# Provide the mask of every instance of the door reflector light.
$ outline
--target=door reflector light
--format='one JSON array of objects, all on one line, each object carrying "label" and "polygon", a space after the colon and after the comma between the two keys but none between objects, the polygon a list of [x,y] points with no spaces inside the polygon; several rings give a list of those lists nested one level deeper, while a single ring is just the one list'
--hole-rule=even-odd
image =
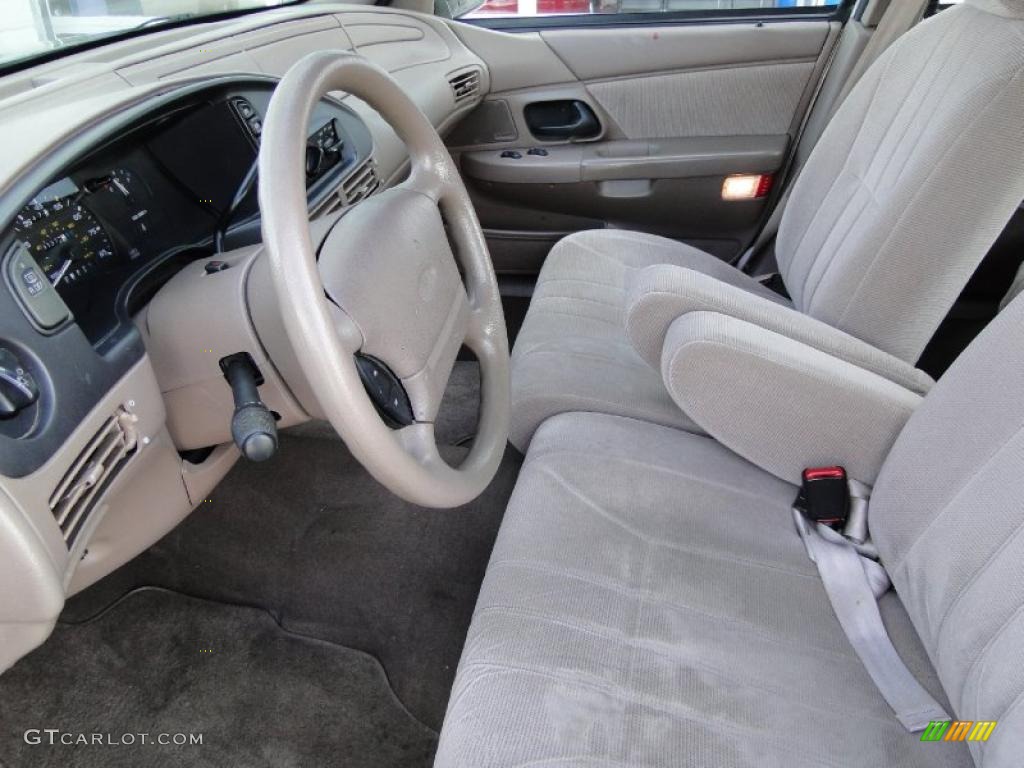
[{"label": "door reflector light", "polygon": [[773,178],[772,174],[755,174],[753,175],[733,175],[725,178],[722,191],[722,199],[728,201],[751,200],[765,198],[772,189]]}]

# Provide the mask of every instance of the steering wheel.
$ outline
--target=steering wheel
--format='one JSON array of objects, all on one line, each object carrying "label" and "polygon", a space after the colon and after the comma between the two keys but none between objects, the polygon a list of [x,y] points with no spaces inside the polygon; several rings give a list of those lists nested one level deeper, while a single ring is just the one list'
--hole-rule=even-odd
[{"label": "steering wheel", "polygon": [[[286,334],[323,412],[353,454],[378,481],[402,498],[419,505],[440,508],[459,506],[478,496],[494,477],[507,443],[510,414],[508,341],[497,283],[481,227],[453,161],[430,121],[385,71],[357,55],[331,51],[311,54],[294,65],[277,86],[266,115],[259,156],[259,197],[264,242]],[[335,224],[316,254],[309,229],[305,169],[307,130],[313,108],[325,94],[339,90],[365,100],[393,128],[409,150],[411,169],[407,180],[352,207]],[[463,343],[476,355],[481,367],[482,391],[478,432],[467,457],[458,468],[448,465],[439,454],[433,424],[457,355]],[[411,408],[411,423],[398,429],[385,424],[363,385],[355,353],[381,363],[401,382]]]}]

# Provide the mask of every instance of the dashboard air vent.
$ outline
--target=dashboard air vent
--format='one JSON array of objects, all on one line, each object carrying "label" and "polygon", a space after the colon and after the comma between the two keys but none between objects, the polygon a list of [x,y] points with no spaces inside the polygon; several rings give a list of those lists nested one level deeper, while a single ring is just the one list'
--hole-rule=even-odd
[{"label": "dashboard air vent", "polygon": [[342,184],[341,191],[345,205],[352,205],[365,199],[378,190],[380,184],[375,163],[372,158],[367,158]]},{"label": "dashboard air vent", "polygon": [[324,201],[314,208],[310,213],[310,218],[314,219],[337,212],[344,208],[344,203],[340,189],[333,193]]},{"label": "dashboard air vent", "polygon": [[479,95],[481,74],[478,69],[472,69],[452,75],[448,80],[453,90],[456,105],[475,100]]},{"label": "dashboard air vent", "polygon": [[61,530],[67,545],[71,547],[105,489],[136,450],[138,437],[135,425],[137,417],[120,407],[91,440],[60,483],[50,499],[50,508]]}]

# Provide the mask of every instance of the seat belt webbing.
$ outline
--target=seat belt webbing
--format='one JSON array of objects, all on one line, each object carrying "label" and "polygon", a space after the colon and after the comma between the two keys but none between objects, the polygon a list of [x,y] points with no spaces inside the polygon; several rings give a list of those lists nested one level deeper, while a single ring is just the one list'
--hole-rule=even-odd
[{"label": "seat belt webbing", "polygon": [[815,563],[834,611],[848,639],[882,696],[894,711],[900,723],[910,732],[921,732],[934,720],[950,720],[945,710],[920,684],[903,662],[888,636],[876,600],[890,588],[890,579],[881,564],[860,554],[854,544],[840,533],[824,525],[812,523],[800,510],[794,508],[794,520],[811,560]]}]

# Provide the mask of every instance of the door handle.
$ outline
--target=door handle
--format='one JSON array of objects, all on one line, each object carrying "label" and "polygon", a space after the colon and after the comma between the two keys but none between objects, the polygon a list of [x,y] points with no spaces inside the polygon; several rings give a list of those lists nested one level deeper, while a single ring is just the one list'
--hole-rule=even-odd
[{"label": "door handle", "polygon": [[534,102],[525,106],[524,115],[527,125],[534,137],[546,140],[559,140],[592,138],[600,134],[601,130],[600,122],[591,107],[581,100],[559,100],[553,101]]}]

